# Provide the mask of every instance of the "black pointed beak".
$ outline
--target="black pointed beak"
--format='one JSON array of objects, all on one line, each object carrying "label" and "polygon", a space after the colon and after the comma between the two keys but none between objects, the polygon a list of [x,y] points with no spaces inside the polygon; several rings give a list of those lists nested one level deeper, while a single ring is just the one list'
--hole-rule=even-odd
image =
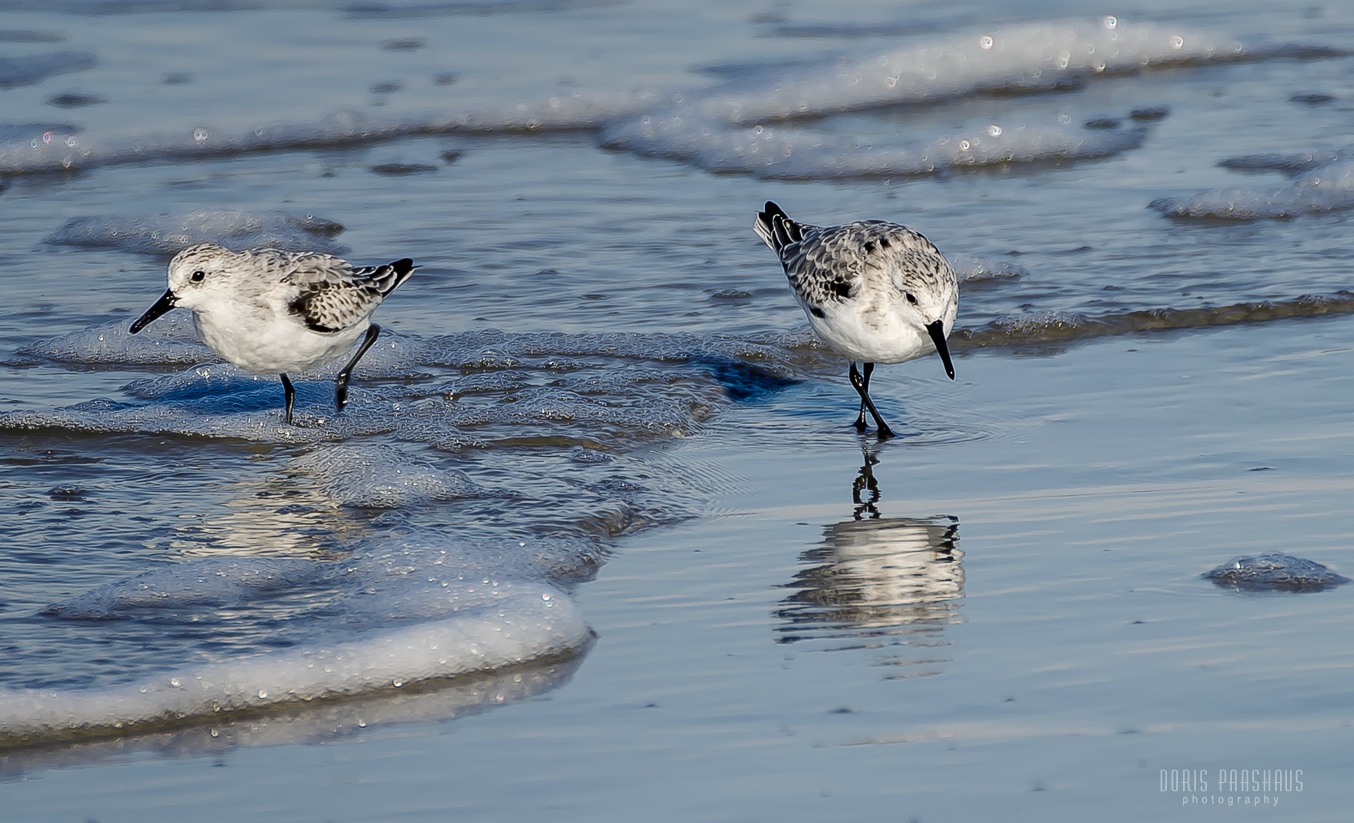
[{"label": "black pointed beak", "polygon": [[178,299],[172,290],[167,290],[141,317],[132,323],[129,330],[131,334],[136,334],[152,322],[176,307]]},{"label": "black pointed beak", "polygon": [[947,375],[951,380],[955,380],[955,373],[945,338],[943,320],[938,320],[925,327],[933,342],[943,362]]}]

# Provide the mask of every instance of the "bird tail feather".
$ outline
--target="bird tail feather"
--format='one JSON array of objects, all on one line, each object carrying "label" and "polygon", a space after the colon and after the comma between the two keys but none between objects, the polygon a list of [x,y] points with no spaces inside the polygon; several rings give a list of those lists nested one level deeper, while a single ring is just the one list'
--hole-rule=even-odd
[{"label": "bird tail feather", "polygon": [[763,211],[759,212],[753,228],[760,238],[779,255],[786,246],[803,240],[806,225],[795,222],[774,202],[767,201]]}]

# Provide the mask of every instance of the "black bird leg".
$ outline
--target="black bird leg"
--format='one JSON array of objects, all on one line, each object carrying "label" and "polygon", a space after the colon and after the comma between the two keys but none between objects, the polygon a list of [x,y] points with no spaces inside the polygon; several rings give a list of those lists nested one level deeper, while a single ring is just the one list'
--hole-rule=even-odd
[{"label": "black bird leg", "polygon": [[860,414],[856,422],[857,429],[863,431],[865,427],[864,410],[868,409],[876,424],[878,437],[882,440],[895,436],[893,432],[882,419],[868,393],[869,378],[874,368],[874,363],[864,363],[864,377],[856,368],[855,363],[851,361],[849,371],[851,383],[861,397],[862,406]]},{"label": "black bird leg", "polygon": [[378,324],[372,323],[369,327],[362,343],[352,358],[338,375],[336,381],[335,401],[337,411],[342,411],[346,402],[348,385],[354,367],[375,342],[381,330]]},{"label": "black bird leg", "polygon": [[[863,396],[855,426],[859,432],[863,432],[866,428],[866,401]],[[871,374],[874,368],[874,363],[864,363],[863,383],[866,394],[867,393]],[[853,386],[856,385],[855,364],[852,360],[850,367],[853,373],[852,380]]]},{"label": "black bird leg", "polygon": [[292,425],[293,410],[295,395],[295,389],[285,373],[281,373],[280,376],[285,392],[285,422]]},{"label": "black bird leg", "polygon": [[[855,362],[851,361],[849,365],[850,379],[852,384],[861,395],[861,402],[858,416],[854,424],[858,432],[864,432],[866,428],[866,406],[864,395],[860,390],[861,376],[858,374]],[[868,385],[867,380],[863,384]]]}]

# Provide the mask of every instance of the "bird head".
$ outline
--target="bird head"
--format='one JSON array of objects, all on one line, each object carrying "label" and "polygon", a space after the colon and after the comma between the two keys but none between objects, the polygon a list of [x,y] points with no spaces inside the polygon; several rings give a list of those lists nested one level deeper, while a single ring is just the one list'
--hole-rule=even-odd
[{"label": "bird head", "polygon": [[903,298],[900,302],[900,310],[908,321],[925,331],[941,358],[948,376],[955,380],[955,373],[946,341],[953,327],[957,314],[958,296],[957,279],[947,263],[936,279],[919,282],[900,284]]},{"label": "bird head", "polygon": [[212,244],[202,244],[183,250],[172,259],[168,268],[168,289],[146,312],[131,325],[130,333],[135,334],[174,308],[181,307],[196,311],[208,302],[211,294],[217,291],[230,288],[222,275],[232,254],[228,249]]}]

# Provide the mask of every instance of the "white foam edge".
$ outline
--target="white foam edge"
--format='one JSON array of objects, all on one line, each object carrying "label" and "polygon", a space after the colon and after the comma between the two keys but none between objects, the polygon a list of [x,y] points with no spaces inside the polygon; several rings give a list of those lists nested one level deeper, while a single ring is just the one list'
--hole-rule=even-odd
[{"label": "white foam edge", "polygon": [[649,155],[689,161],[710,171],[746,173],[769,179],[811,179],[933,174],[940,171],[996,165],[1101,158],[1139,147],[1147,135],[1146,129],[1087,129],[1068,125],[1004,127],[994,124],[891,145],[861,144],[855,137],[827,135],[798,127],[761,126],[732,129],[713,121],[693,120],[680,114],[648,117],[603,132],[603,145]]},{"label": "white foam edge", "polygon": [[155,730],[164,726],[236,711],[266,709],[399,689],[407,685],[492,670],[577,651],[591,642],[592,634],[574,600],[556,588],[537,581],[500,581],[498,602],[472,612],[368,634],[317,641],[306,648],[208,664],[154,676],[136,683],[101,689],[0,691],[0,742],[36,742],[42,738],[80,734]]},{"label": "white foam edge", "polygon": [[21,174],[64,172],[118,163],[223,157],[239,153],[292,150],[388,141],[420,134],[596,129],[644,113],[685,107],[701,118],[741,123],[771,118],[808,116],[997,92],[1043,91],[1099,75],[1140,71],[1144,68],[1293,55],[1296,47],[1285,45],[1246,46],[1231,37],[1168,25],[1137,23],[1106,16],[1098,21],[1058,20],[992,28],[928,39],[925,43],[842,63],[836,62],[704,90],[674,92],[567,89],[541,99],[483,111],[440,113],[381,120],[353,111],[339,111],[318,121],[271,124],[235,132],[218,130],[206,123],[179,132],[122,140],[104,140],[96,135],[50,134],[0,145],[0,173]]},{"label": "white foam edge", "polygon": [[1284,53],[1284,47],[1246,48],[1241,42],[1220,34],[1185,29],[1178,26],[1131,22],[1110,15],[1097,21],[1057,20],[976,29],[967,33],[927,39],[924,43],[829,65],[775,73],[754,83],[738,82],[693,98],[693,107],[706,117],[738,123],[774,118],[804,116],[948,99],[982,93],[1045,91],[1100,75],[1136,72],[1148,68],[1225,60],[1256,59]]},{"label": "white foam edge", "polygon": [[386,444],[344,444],[320,446],[289,461],[290,468],[314,477],[321,493],[337,505],[371,508],[395,508],[423,502],[452,500],[483,495],[485,491],[462,472],[442,469],[415,458],[396,447]]},{"label": "white foam edge", "polygon": [[351,387],[344,413],[335,415],[332,405],[298,407],[295,411],[296,424],[286,424],[283,418],[283,403],[280,393],[275,409],[205,415],[175,404],[147,404],[127,407],[103,397],[58,409],[18,411],[0,414],[0,430],[27,430],[62,429],[93,433],[131,433],[249,440],[259,442],[304,445],[353,437],[383,434],[399,429],[399,422],[388,415],[389,404],[380,402],[358,387]]},{"label": "white foam edge", "polygon": [[248,248],[267,247],[304,251],[346,252],[346,248],[331,238],[345,229],[342,225],[314,214],[294,215],[282,210],[255,212],[225,208],[205,208],[182,212],[153,215],[103,215],[72,218],[45,238],[43,242],[53,245],[114,248],[138,253],[171,254],[198,243],[212,242],[237,250]]},{"label": "white foam edge", "polygon": [[59,747],[51,737],[33,739],[36,745],[0,751],[0,781],[23,779],[25,774],[44,769],[86,766],[111,760],[124,762],[129,754],[140,751],[177,758],[219,756],[236,748],[293,744],[312,745],[351,739],[368,732],[399,725],[440,723],[519,702],[564,685],[581,663],[587,644],[568,656],[531,662],[480,674],[461,676],[419,688],[402,688],[349,699],[311,702],[287,708],[275,707],[266,712],[216,713],[210,721],[154,731],[133,729],[139,734],[131,738],[114,730],[102,735],[96,730],[87,736],[69,733]]},{"label": "white foam edge", "polygon": [[84,593],[53,604],[42,611],[46,615],[84,620],[112,619],[130,612],[149,610],[169,611],[200,606],[207,607],[238,606],[270,593],[300,586],[322,577],[327,569],[314,561],[272,557],[208,557],[147,571],[132,577],[101,585]]},{"label": "white foam edge", "polygon": [[[181,309],[170,312],[136,335],[130,334],[131,319],[115,320],[36,341],[21,348],[17,353],[20,357],[86,365],[183,365],[193,367],[184,372],[157,379],[156,384],[138,384],[139,396],[154,396],[158,393],[180,391],[196,380],[219,380],[232,372],[247,380],[250,374],[227,364],[217,366],[218,373],[197,373],[197,367],[208,367],[216,355],[198,339],[191,311]],[[393,378],[413,379],[427,376],[425,372],[413,368],[425,355],[429,339],[383,329],[376,342],[363,357],[354,376],[354,380]],[[288,375],[295,379],[332,379],[347,361],[341,357],[310,371]],[[143,301],[148,308],[159,295],[150,293]]]},{"label": "white foam edge", "polygon": [[982,284],[1014,281],[1029,275],[1029,271],[1024,267],[1005,258],[974,253],[956,252],[945,255],[962,284]]},{"label": "white foam edge", "polygon": [[1206,191],[1184,196],[1161,198],[1152,202],[1150,207],[1169,217],[1226,219],[1242,221],[1293,217],[1324,212],[1354,209],[1354,161],[1342,161],[1313,169],[1298,176],[1288,185],[1268,190],[1258,190],[1235,187]]},{"label": "white foam edge", "polygon": [[273,123],[239,131],[220,130],[206,123],[189,129],[128,139],[106,139],[94,134],[53,134],[0,144],[0,175],[67,173],[111,165],[162,160],[214,159],[247,153],[300,150],[380,143],[418,135],[549,130],[595,129],[618,117],[632,115],[659,102],[654,93],[574,90],[531,103],[521,102],[506,108],[476,112],[429,113],[384,120],[353,111],[338,111],[317,121]]}]

